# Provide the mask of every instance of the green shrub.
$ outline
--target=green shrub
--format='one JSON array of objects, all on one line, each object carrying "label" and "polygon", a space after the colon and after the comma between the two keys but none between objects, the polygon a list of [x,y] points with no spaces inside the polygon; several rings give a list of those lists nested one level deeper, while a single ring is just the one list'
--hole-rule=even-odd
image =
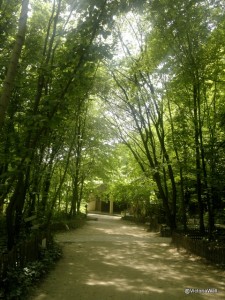
[{"label": "green shrub", "polygon": [[52,267],[57,260],[61,257],[62,253],[61,249],[58,244],[53,242],[50,248],[42,251],[40,260],[28,263],[24,268],[15,268],[8,270],[5,278],[4,278],[2,287],[0,293],[0,299],[11,300],[20,300],[25,299],[30,287],[47,273]]}]

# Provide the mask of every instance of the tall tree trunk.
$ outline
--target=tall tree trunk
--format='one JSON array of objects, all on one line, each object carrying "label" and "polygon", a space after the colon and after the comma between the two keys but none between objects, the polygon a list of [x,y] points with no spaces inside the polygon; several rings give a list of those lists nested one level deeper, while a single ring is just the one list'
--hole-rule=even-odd
[{"label": "tall tree trunk", "polygon": [[22,2],[22,6],[20,16],[18,28],[18,31],[15,43],[12,53],[7,72],[6,76],[4,80],[2,93],[0,99],[0,130],[1,130],[4,124],[6,113],[10,100],[10,98],[12,94],[12,89],[13,91],[15,76],[16,78],[18,64],[25,38],[26,31],[26,27],[28,15],[28,10],[29,0],[23,0]]},{"label": "tall tree trunk", "polygon": [[[211,236],[215,226],[214,207],[213,198],[216,194],[216,189],[214,189],[215,185],[214,186],[215,171],[216,167],[215,158],[214,152],[216,147],[215,148],[216,124],[216,99],[217,89],[217,85],[215,82],[215,88],[213,98],[211,105],[208,105],[206,91],[204,96],[205,98],[207,113],[207,126],[209,130],[210,138],[210,147],[211,157],[209,161],[209,169],[210,177],[207,172],[207,171],[205,155],[205,150],[203,142],[203,134],[201,129],[200,133],[201,155],[203,171],[204,181],[204,185],[206,192],[206,197],[208,212],[208,219],[209,235]],[[210,119],[212,115],[213,120],[211,121]]]},{"label": "tall tree trunk", "polygon": [[61,178],[60,179],[59,185],[56,190],[51,203],[50,209],[47,215],[45,226],[47,229],[49,226],[53,215],[53,211],[57,201],[59,194],[60,192],[61,194],[62,187],[65,181],[67,173],[68,173],[69,165],[72,152],[73,149],[75,144],[76,138],[76,133],[74,133],[72,138],[71,143],[69,147],[67,156],[63,173]]},{"label": "tall tree trunk", "polygon": [[84,185],[85,176],[82,176],[81,180],[80,178],[80,184],[79,195],[79,199],[77,207],[77,213],[81,212],[80,211],[80,207],[83,195],[83,191]]},{"label": "tall tree trunk", "polygon": [[[159,133],[161,128],[163,131],[163,120],[160,116],[160,112],[157,111],[157,116],[153,116],[149,110],[150,109],[146,109],[147,117],[146,121],[145,117],[142,112],[142,104],[137,99],[137,110],[130,100],[129,96],[126,89],[122,85],[117,78],[115,74],[113,74],[113,78],[118,86],[122,91],[124,95],[124,102],[129,109],[136,126],[139,135],[143,146],[144,152],[149,164],[150,169],[156,171],[153,175],[153,179],[157,186],[160,197],[162,201],[166,216],[167,220],[167,224],[172,230],[176,229],[176,188],[173,173],[172,167],[169,161],[169,157],[165,149],[163,133]],[[171,181],[172,185],[172,210],[169,204],[169,198],[166,191],[167,184],[165,179],[164,182],[158,170],[159,166],[159,162],[156,153],[156,146],[154,140],[154,135],[151,128],[152,123],[157,132],[158,140],[160,144],[163,157],[166,160],[168,169],[169,177]],[[140,160],[140,158],[138,154],[132,147],[128,142],[125,142],[133,154],[135,158],[141,167],[144,173],[146,174],[144,164]],[[158,109],[157,104],[154,102],[156,109]],[[140,88],[139,83],[136,87]],[[153,88],[151,84],[151,89]]]},{"label": "tall tree trunk", "polygon": [[38,215],[41,217],[44,216],[46,208],[46,207],[48,200],[48,196],[51,184],[51,178],[52,176],[51,171],[48,170],[48,171],[44,180],[43,187],[42,197],[40,202],[39,205]]},{"label": "tall tree trunk", "polygon": [[200,150],[199,131],[198,112],[198,103],[199,99],[197,86],[195,83],[193,86],[194,115],[194,119],[195,139],[195,145],[196,165],[196,182],[197,196],[199,212],[200,230],[203,234],[205,232],[204,219],[204,207],[202,197],[202,191],[201,172],[201,157]]},{"label": "tall tree trunk", "polygon": [[182,165],[180,159],[179,153],[176,144],[175,139],[175,135],[174,124],[172,115],[170,101],[168,97],[168,107],[170,119],[171,128],[172,138],[173,145],[177,161],[179,166],[180,184],[181,202],[182,223],[185,232],[187,229],[187,222],[186,209],[185,200],[184,185],[183,170]]},{"label": "tall tree trunk", "polygon": [[22,217],[22,212],[26,191],[26,186],[25,181],[26,181],[22,172],[21,172],[18,177],[18,181],[14,192],[7,207],[6,212],[7,234],[7,244],[8,250],[11,250],[13,246],[16,242],[16,238],[19,236]]}]

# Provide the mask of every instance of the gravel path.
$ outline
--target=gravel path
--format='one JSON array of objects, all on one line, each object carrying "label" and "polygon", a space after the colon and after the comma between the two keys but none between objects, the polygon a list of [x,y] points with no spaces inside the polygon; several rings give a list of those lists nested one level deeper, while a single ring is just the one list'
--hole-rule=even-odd
[{"label": "gravel path", "polygon": [[[170,244],[170,238],[163,238],[148,232],[142,227],[129,222],[123,221],[118,217],[99,215],[92,215],[91,217],[98,217],[97,221],[91,220],[82,228],[57,235],[56,239],[63,245],[64,256],[57,264],[55,268],[33,294],[30,300],[150,300],[211,299],[225,300],[225,273],[211,266],[204,264],[194,257],[189,257],[178,253]],[[197,293],[187,288],[203,290]],[[208,294],[202,289],[218,289],[210,290]]]}]

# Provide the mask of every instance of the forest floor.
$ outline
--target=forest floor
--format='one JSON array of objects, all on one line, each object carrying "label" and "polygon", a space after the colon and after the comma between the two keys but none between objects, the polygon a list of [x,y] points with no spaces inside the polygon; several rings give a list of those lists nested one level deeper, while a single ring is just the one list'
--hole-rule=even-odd
[{"label": "forest floor", "polygon": [[[205,263],[196,256],[189,256],[179,252],[170,244],[171,238],[160,237],[156,234],[147,232],[145,227],[130,222],[121,220],[118,216],[96,215],[92,214],[89,221],[83,227],[79,229],[57,234],[56,239],[63,247],[63,257],[56,265],[54,269],[33,292],[29,299],[34,300],[137,300],[145,300],[204,299],[225,299],[225,272],[215,267]],[[194,293],[189,289],[212,289],[204,292]]]}]

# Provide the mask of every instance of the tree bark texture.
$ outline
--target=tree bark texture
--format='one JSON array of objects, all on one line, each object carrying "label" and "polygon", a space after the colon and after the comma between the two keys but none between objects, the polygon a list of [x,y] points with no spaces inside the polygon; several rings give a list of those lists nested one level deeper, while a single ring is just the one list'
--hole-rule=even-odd
[{"label": "tree bark texture", "polygon": [[5,79],[4,80],[2,92],[0,99],[0,130],[2,129],[5,120],[7,109],[9,105],[14,85],[14,81],[16,76],[17,70],[18,65],[21,54],[22,49],[25,39],[26,31],[26,27],[28,15],[28,10],[29,0],[23,0],[22,2],[22,6],[19,21],[18,28],[18,32],[17,34],[15,44],[12,53]]}]

